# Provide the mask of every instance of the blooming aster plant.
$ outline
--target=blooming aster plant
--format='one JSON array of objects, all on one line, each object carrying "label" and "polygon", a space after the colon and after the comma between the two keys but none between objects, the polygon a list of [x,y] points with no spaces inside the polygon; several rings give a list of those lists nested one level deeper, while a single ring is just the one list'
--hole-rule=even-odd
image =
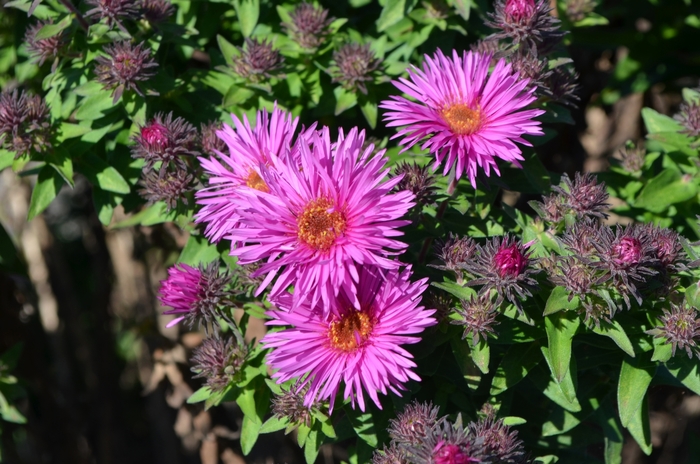
[{"label": "blooming aster plant", "polygon": [[534,88],[528,86],[528,80],[520,78],[504,60],[500,60],[489,74],[491,55],[465,51],[461,57],[455,50],[449,58],[438,50],[434,56],[426,56],[422,70],[414,67],[408,70],[409,79],[401,78],[393,84],[416,102],[400,96],[393,96],[379,106],[388,110],[385,114],[386,126],[401,128],[393,138],[403,138],[400,142],[405,150],[421,142],[421,149],[427,149],[436,156],[435,169],[444,162],[444,175],[454,167],[457,180],[465,173],[474,187],[478,168],[482,169],[488,177],[492,169],[499,174],[496,158],[511,162],[518,166],[523,157],[516,143],[531,146],[522,135],[542,135],[540,123],[533,119],[545,112],[538,109],[524,109],[535,100]]},{"label": "blooming aster plant", "polygon": [[294,285],[293,303],[288,309],[298,308],[307,298],[313,308],[321,298],[324,315],[332,308],[331,299],[343,291],[355,307],[360,308],[354,293],[360,266],[375,266],[387,269],[398,268],[399,263],[389,258],[407,246],[393,238],[403,234],[397,229],[409,222],[399,219],[411,208],[414,195],[407,191],[389,193],[402,177],[383,181],[388,172],[383,150],[375,154],[373,145],[363,148],[365,133],[354,128],[346,135],[341,132],[336,142],[331,142],[329,130],[325,128],[311,135],[310,142],[301,137],[297,142],[299,164],[293,156],[271,160],[270,166],[260,165],[260,171],[268,192],[243,186],[233,200],[243,226],[232,230],[229,236],[234,244],[231,254],[238,256],[241,265],[265,260],[255,275],[267,275],[258,290],[258,294],[278,275],[271,291],[273,299],[284,294],[290,285]]},{"label": "blooming aster plant", "polygon": [[343,397],[365,411],[365,393],[381,409],[378,392],[385,394],[390,390],[399,395],[408,379],[421,380],[412,370],[417,365],[411,360],[412,355],[400,346],[421,341],[416,335],[437,322],[431,316],[436,310],[420,307],[420,297],[428,285],[426,278],[410,283],[410,266],[401,271],[395,269],[387,271],[372,267],[361,267],[357,289],[360,308],[356,310],[343,294],[329,301],[332,309],[327,317],[324,310],[306,300],[301,306],[292,311],[293,304],[291,294],[278,299],[278,309],[267,313],[273,319],[266,324],[273,326],[293,326],[279,332],[268,333],[261,342],[273,351],[268,356],[268,363],[276,372],[272,375],[280,384],[294,378],[305,378],[304,383],[311,383],[304,402],[307,406],[318,400],[330,400],[331,411],[342,381],[344,385]]}]

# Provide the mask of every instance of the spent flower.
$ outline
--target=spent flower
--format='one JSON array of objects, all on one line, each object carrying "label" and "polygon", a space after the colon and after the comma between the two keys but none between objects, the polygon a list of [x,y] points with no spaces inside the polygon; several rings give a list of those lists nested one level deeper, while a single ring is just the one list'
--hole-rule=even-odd
[{"label": "spent flower", "polygon": [[401,128],[393,138],[400,138],[405,150],[420,143],[422,149],[427,149],[436,156],[435,169],[443,163],[445,176],[454,167],[457,180],[465,173],[473,186],[479,167],[488,176],[493,169],[499,175],[496,159],[512,162],[518,167],[523,159],[520,148],[514,143],[531,146],[522,135],[542,135],[540,122],[533,119],[544,112],[537,109],[523,109],[536,99],[533,88],[528,88],[528,81],[518,77],[504,60],[500,60],[489,74],[490,56],[467,51],[461,56],[454,50],[451,59],[438,50],[434,56],[426,56],[422,69],[413,68],[408,70],[409,78],[401,78],[393,84],[416,102],[403,97],[393,96],[379,105],[387,111],[384,117],[387,126]]}]

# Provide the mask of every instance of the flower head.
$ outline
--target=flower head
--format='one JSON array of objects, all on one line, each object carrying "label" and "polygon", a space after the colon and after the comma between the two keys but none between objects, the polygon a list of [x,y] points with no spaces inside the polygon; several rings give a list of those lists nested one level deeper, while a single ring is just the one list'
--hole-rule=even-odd
[{"label": "flower head", "polygon": [[483,440],[483,453],[487,462],[495,462],[501,464],[524,464],[527,460],[522,440],[517,438],[519,432],[510,430],[510,427],[504,424],[502,419],[496,419],[491,415],[481,419],[475,423],[473,422],[469,424],[470,433],[478,440]]},{"label": "flower head", "polygon": [[188,204],[187,194],[193,190],[194,186],[194,176],[184,169],[176,168],[174,169],[144,170],[139,183],[143,188],[139,190],[139,195],[149,203],[153,203],[161,201],[165,202],[168,209],[175,209],[179,203],[186,205]]},{"label": "flower head", "polygon": [[672,355],[675,356],[675,353],[678,348],[685,350],[689,358],[695,356],[700,360],[700,317],[700,313],[694,308],[687,305],[681,305],[677,306],[672,304],[670,311],[664,308],[664,314],[660,318],[662,325],[647,332],[657,338],[663,338],[672,345]]},{"label": "flower head", "polygon": [[159,66],[151,56],[150,49],[144,47],[144,43],[134,46],[128,40],[111,45],[106,45],[103,50],[108,56],[96,56],[95,74],[98,82],[102,83],[104,88],[113,90],[114,104],[118,101],[124,90],[133,90],[139,95],[144,96],[136,83],[150,79],[156,72],[153,68]]},{"label": "flower head", "polygon": [[197,269],[182,263],[168,268],[169,277],[162,282],[158,298],[163,305],[173,308],[162,313],[168,315],[173,314],[178,316],[167,325],[168,328],[184,320],[191,328],[197,323],[208,323],[221,314],[219,306],[226,304],[229,294],[226,288],[228,281],[228,273],[219,274],[219,261],[215,261],[206,266],[200,265]]},{"label": "flower head", "polygon": [[646,149],[641,145],[636,145],[632,142],[628,142],[625,147],[621,148],[619,152],[622,160],[621,163],[623,168],[630,173],[635,173],[641,171],[645,163]]},{"label": "flower head", "polygon": [[340,83],[345,89],[354,91],[358,90],[364,94],[367,94],[367,89],[364,82],[370,82],[374,79],[373,72],[379,68],[380,63],[368,44],[348,43],[333,52],[333,56],[334,64],[331,68],[332,81]]},{"label": "flower head", "polygon": [[543,220],[550,223],[556,224],[562,221],[566,212],[566,207],[564,204],[564,199],[559,195],[554,193],[543,197],[542,196],[543,202],[533,201],[529,202],[530,206],[534,209]]},{"label": "flower head", "polygon": [[598,241],[602,226],[596,219],[587,218],[576,222],[572,225],[568,226],[561,238],[561,242],[577,257],[585,261],[593,255],[598,253],[594,244]]},{"label": "flower head", "polygon": [[468,429],[462,426],[461,414],[453,424],[445,417],[441,418],[435,426],[425,436],[420,444],[407,447],[408,452],[416,464],[465,464],[481,462],[481,447],[469,433]]},{"label": "flower head", "polygon": [[444,175],[455,166],[457,179],[465,173],[474,187],[478,168],[482,168],[488,177],[492,169],[499,174],[495,159],[499,158],[519,165],[519,160],[523,160],[520,149],[514,142],[529,146],[523,135],[542,135],[540,123],[532,119],[544,112],[536,109],[522,110],[535,100],[534,88],[527,88],[528,82],[512,72],[511,66],[500,60],[489,75],[490,56],[467,52],[461,57],[454,51],[450,59],[439,50],[434,57],[427,56],[422,70],[414,68],[409,71],[409,79],[402,78],[394,83],[397,88],[419,102],[414,102],[403,97],[393,96],[379,106],[388,110],[384,116],[388,126],[403,127],[394,137],[402,137],[400,144],[405,145],[404,150],[422,141],[421,149],[428,148],[436,157],[435,169],[444,161]]},{"label": "flower head", "polygon": [[504,12],[507,19],[518,22],[530,20],[535,13],[536,9],[534,0],[506,0],[505,5]]},{"label": "flower head", "polygon": [[198,374],[192,378],[204,378],[208,387],[214,392],[222,391],[232,382],[239,379],[248,351],[246,346],[237,344],[233,338],[222,339],[219,333],[215,332],[214,336],[209,336],[203,341],[202,345],[195,350],[191,361],[193,365],[191,371]]},{"label": "flower head", "polygon": [[115,23],[119,29],[128,34],[128,32],[121,23],[121,19],[132,19],[138,17],[138,6],[134,0],[87,0],[87,3],[94,7],[85,13],[86,17],[96,16],[101,19],[106,18],[106,22],[110,27]]},{"label": "flower head", "polygon": [[55,71],[58,62],[57,58],[67,43],[68,39],[64,30],[50,37],[43,39],[37,39],[37,34],[44,26],[54,23],[50,20],[46,22],[40,21],[32,25],[27,29],[24,40],[27,45],[27,49],[33,61],[41,66],[47,60],[55,60],[52,66],[52,72]]},{"label": "flower head", "polygon": [[388,431],[390,436],[393,441],[399,444],[419,444],[437,422],[438,418],[439,407],[431,405],[433,403],[422,403],[415,400],[404,408],[403,412],[397,415],[396,419],[391,419]]},{"label": "flower head", "polygon": [[273,48],[273,43],[266,40],[260,41],[254,38],[246,38],[244,46],[238,48],[239,55],[233,57],[233,71],[240,76],[253,82],[258,82],[262,77],[269,78],[273,77],[283,65],[284,59],[279,52]]},{"label": "flower head", "polygon": [[32,95],[23,91],[0,91],[0,147],[4,146],[15,153],[15,158],[33,152],[42,153],[51,147],[50,139],[51,131],[51,125],[49,121],[49,111],[43,99],[37,95]]},{"label": "flower head", "polygon": [[235,247],[231,251],[243,265],[265,259],[258,272],[268,276],[257,292],[262,291],[278,273],[277,280],[271,291],[273,298],[286,291],[288,286],[294,284],[294,308],[309,297],[313,307],[320,298],[327,303],[342,290],[352,299],[360,267],[375,266],[394,270],[400,263],[388,258],[407,247],[393,238],[402,234],[396,229],[408,223],[400,219],[413,205],[411,191],[390,193],[399,181],[398,177],[382,182],[388,172],[383,150],[375,154],[371,146],[363,150],[364,132],[353,128],[346,136],[342,131],[336,142],[331,143],[329,130],[324,128],[320,133],[312,132],[307,140],[301,136],[297,141],[298,159],[290,155],[285,160],[270,158],[270,167],[260,165],[261,184],[266,188],[241,187],[233,199],[242,226],[231,230],[228,235]]},{"label": "flower head", "polygon": [[461,305],[455,312],[461,317],[450,322],[455,325],[460,325],[464,327],[462,338],[463,340],[470,336],[472,340],[472,345],[476,346],[481,340],[486,341],[488,336],[497,334],[493,327],[499,323],[495,320],[498,314],[497,308],[493,303],[488,294],[482,294],[478,296],[473,296],[466,300],[461,300]]},{"label": "flower head", "polygon": [[532,275],[539,271],[530,266],[531,261],[526,245],[507,235],[503,237],[494,237],[483,247],[479,245],[475,259],[463,266],[466,270],[477,277],[477,278],[466,283],[471,286],[482,285],[482,295],[493,289],[499,294],[495,305],[499,307],[505,297],[520,309],[520,303],[519,298],[524,298],[532,295],[531,291],[538,285]]},{"label": "flower head", "polygon": [[187,163],[180,157],[185,156],[194,156],[200,153],[196,151],[197,137],[195,128],[181,117],[173,118],[172,111],[166,115],[159,113],[132,138],[136,142],[131,149],[132,157],[146,160],[145,169],[151,169],[155,163],[161,162],[165,165],[172,163],[182,169],[187,169]]},{"label": "flower head", "polygon": [[375,450],[373,455],[372,464],[409,464],[408,457],[406,451],[395,443],[391,443],[389,447],[384,446],[384,447],[381,451]]},{"label": "flower head", "polygon": [[328,10],[317,7],[305,1],[297,6],[290,15],[292,23],[282,23],[282,26],[287,32],[302,48],[309,49],[314,49],[321,45],[330,32],[329,27],[335,18],[328,18]]},{"label": "flower head", "polygon": [[395,188],[395,191],[407,190],[412,192],[415,196],[415,200],[417,204],[424,204],[430,197],[433,193],[434,189],[433,185],[435,181],[434,177],[429,171],[429,167],[422,167],[414,163],[410,163],[403,161],[398,164],[395,169],[395,173],[391,177],[401,176],[402,178]]},{"label": "flower head", "polygon": [[443,270],[455,272],[459,284],[462,280],[464,265],[471,261],[476,251],[477,246],[475,241],[470,237],[460,237],[451,233],[447,240],[438,242],[439,251],[437,255],[444,265],[432,265],[430,266]]},{"label": "flower head", "polygon": [[682,260],[683,256],[683,252],[678,233],[670,229],[662,228],[649,224],[646,227],[653,248],[653,252],[658,260],[661,267],[667,271],[671,271],[683,266]]},{"label": "flower head", "polygon": [[410,355],[401,345],[417,343],[421,338],[415,336],[436,322],[431,316],[435,312],[419,306],[421,295],[427,287],[427,279],[410,283],[410,269],[384,271],[375,267],[365,266],[360,269],[357,297],[361,309],[355,309],[347,298],[342,295],[329,301],[330,311],[311,305],[308,299],[292,311],[292,296],[287,294],[276,300],[279,309],[268,313],[272,318],[268,325],[291,325],[291,328],[267,334],[262,341],[266,348],[272,348],[267,361],[275,372],[272,376],[279,384],[298,377],[310,385],[305,402],[307,406],[316,401],[330,399],[331,411],[342,381],[344,385],[343,396],[364,411],[366,394],[381,409],[378,393],[387,394],[387,389],[399,395],[408,379],[420,380],[412,370],[415,366]]},{"label": "flower head", "polygon": [[169,0],[140,0],[138,5],[141,11],[141,14],[152,24],[160,23],[168,19],[176,11],[174,6]]},{"label": "flower head", "polygon": [[271,170],[278,164],[277,160],[291,152],[298,120],[288,113],[276,107],[271,114],[264,109],[258,112],[256,119],[252,127],[246,116],[241,120],[232,114],[234,128],[226,124],[214,133],[229,150],[214,151],[210,158],[200,157],[200,164],[209,177],[208,181],[209,187],[197,192],[197,203],[203,206],[195,217],[197,222],[207,223],[205,234],[211,241],[218,242],[234,228],[239,227],[237,207],[232,200],[238,197],[240,189],[246,187],[266,192],[271,191],[261,176],[261,166],[268,166]]},{"label": "flower head", "polygon": [[683,128],[682,133],[692,137],[700,137],[700,103],[695,101],[690,102],[684,102],[681,104],[679,113],[674,116],[675,119],[682,124]]},{"label": "flower head", "polygon": [[578,73],[572,68],[564,66],[558,66],[551,71],[544,80],[543,84],[546,95],[553,101],[566,105],[575,107],[580,98],[577,94],[579,87],[578,83],[579,77]]}]

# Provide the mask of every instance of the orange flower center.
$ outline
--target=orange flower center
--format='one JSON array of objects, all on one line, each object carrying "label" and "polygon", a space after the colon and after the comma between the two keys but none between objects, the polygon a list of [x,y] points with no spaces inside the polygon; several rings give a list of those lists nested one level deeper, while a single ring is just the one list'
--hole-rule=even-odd
[{"label": "orange flower center", "polygon": [[366,312],[362,311],[351,310],[340,319],[330,323],[329,331],[329,339],[332,347],[342,351],[349,352],[353,351],[362,345],[369,337],[372,331],[374,325],[374,321]]},{"label": "orange flower center", "polygon": [[246,179],[246,185],[251,188],[267,193],[269,193],[269,189],[264,181],[257,172],[251,169]]},{"label": "orange flower center", "polygon": [[334,205],[332,201],[327,198],[319,198],[309,202],[297,220],[298,230],[298,238],[313,249],[321,251],[327,251],[335,242],[337,238],[345,232],[346,226],[346,221],[343,213],[334,209]]},{"label": "orange flower center", "polygon": [[482,124],[482,114],[481,109],[477,106],[474,110],[467,105],[461,103],[457,103],[445,107],[440,110],[440,115],[448,125],[453,132],[458,135],[470,135],[478,131]]}]

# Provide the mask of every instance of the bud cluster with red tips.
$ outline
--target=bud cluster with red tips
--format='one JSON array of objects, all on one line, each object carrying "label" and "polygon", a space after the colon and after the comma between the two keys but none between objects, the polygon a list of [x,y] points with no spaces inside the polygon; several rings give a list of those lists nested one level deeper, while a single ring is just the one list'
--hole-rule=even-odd
[{"label": "bud cluster with red tips", "polygon": [[389,446],[384,446],[383,451],[375,451],[372,464],[463,464],[489,462],[508,464],[526,464],[530,461],[524,449],[523,442],[517,438],[517,431],[512,430],[500,420],[490,415],[464,425],[460,414],[454,422],[446,416],[438,417],[439,408],[431,404],[414,401],[405,407],[404,411],[394,419],[390,420],[389,435],[391,439]]}]

